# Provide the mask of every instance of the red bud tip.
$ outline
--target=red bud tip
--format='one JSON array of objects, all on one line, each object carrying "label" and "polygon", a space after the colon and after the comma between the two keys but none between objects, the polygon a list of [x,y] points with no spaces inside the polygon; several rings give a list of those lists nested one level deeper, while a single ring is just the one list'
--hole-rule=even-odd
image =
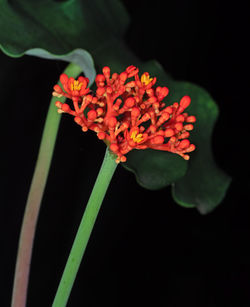
[{"label": "red bud tip", "polygon": [[180,101],[180,106],[181,106],[185,109],[186,108],[190,105],[191,101],[191,98],[188,96],[183,96]]},{"label": "red bud tip", "polygon": [[160,130],[160,132],[159,130],[157,134],[163,136],[165,136],[165,132],[162,130]]},{"label": "red bud tip", "polygon": [[170,114],[174,113],[173,112],[173,111],[172,107],[169,106],[165,108],[165,111]]},{"label": "red bud tip", "polygon": [[68,104],[64,103],[63,105],[62,103],[61,109],[65,112],[69,112],[70,110],[70,108]]},{"label": "red bud tip", "polygon": [[121,156],[120,161],[122,162],[126,162],[127,158],[125,156]]},{"label": "red bud tip", "polygon": [[94,121],[95,120],[97,116],[97,112],[94,110],[90,110],[87,114],[88,119]]},{"label": "red bud tip", "polygon": [[106,67],[103,67],[102,72],[103,70],[103,76],[104,74],[105,78],[109,79],[110,77],[110,68],[108,66],[104,66]]},{"label": "red bud tip", "polygon": [[105,82],[105,79],[104,75],[100,74],[97,74],[95,80],[96,83],[103,82]]},{"label": "red bud tip", "polygon": [[150,114],[149,113],[145,113],[142,117],[140,121],[143,122],[145,122],[149,120],[150,118]]},{"label": "red bud tip", "polygon": [[90,103],[93,99],[94,97],[91,95],[87,95],[85,98],[88,103]]},{"label": "red bud tip", "polygon": [[117,73],[113,73],[112,76],[112,80],[116,80],[119,76],[119,74]]},{"label": "red bud tip", "polygon": [[186,151],[189,152],[191,152],[195,150],[196,146],[193,144],[191,144],[187,149]]},{"label": "red bud tip", "polygon": [[164,97],[168,95],[169,91],[169,89],[167,87],[163,87],[161,91],[161,94],[165,96]]},{"label": "red bud tip", "polygon": [[61,108],[62,104],[60,101],[56,101],[55,106],[59,108]]},{"label": "red bud tip", "polygon": [[67,75],[63,73],[63,74],[60,75],[60,81],[62,84],[66,84],[67,83],[69,79]]},{"label": "red bud tip", "polygon": [[140,115],[140,109],[136,107],[134,107],[131,111],[131,117],[136,118]]},{"label": "red bud tip", "polygon": [[189,123],[193,123],[196,122],[196,117],[194,116],[188,116],[186,120],[185,121]]},{"label": "red bud tip", "polygon": [[108,125],[110,128],[114,128],[115,127],[117,123],[117,119],[113,116],[109,118],[108,121]]},{"label": "red bud tip", "polygon": [[183,128],[183,124],[178,122],[178,123],[175,124],[175,128],[179,131],[181,131]]},{"label": "red bud tip", "polygon": [[185,139],[189,137],[190,135],[191,134],[187,131],[183,132],[182,133],[179,137],[179,139]]},{"label": "red bud tip", "polygon": [[175,134],[173,129],[166,129],[165,132],[165,137],[171,137]]},{"label": "red bud tip", "polygon": [[99,132],[97,135],[97,136],[100,140],[104,140],[106,136],[107,135],[103,132]]},{"label": "red bud tip", "polygon": [[119,77],[123,84],[126,80],[127,78],[127,73],[126,72],[122,72]]},{"label": "red bud tip", "polygon": [[187,124],[189,125],[186,125],[185,124],[184,129],[190,131],[194,129],[192,128],[194,128],[192,124]]},{"label": "red bud tip", "polygon": [[125,104],[127,108],[129,108],[133,107],[135,103],[135,99],[132,97],[130,97],[126,99]]},{"label": "red bud tip", "polygon": [[169,91],[170,90],[166,87],[157,87],[156,90],[156,95],[157,95],[159,100],[161,101],[162,100],[168,95]]},{"label": "red bud tip", "polygon": [[163,114],[162,112],[161,118],[162,122],[164,122],[168,120],[170,116],[169,113],[165,112]]},{"label": "red bud tip", "polygon": [[180,144],[179,142],[178,148],[183,149],[188,148],[190,144],[190,141],[187,139],[183,139],[185,140],[180,141]]},{"label": "red bud tip", "polygon": [[53,88],[56,92],[60,94],[64,92],[62,90],[61,87],[59,85],[55,85]]},{"label": "red bud tip", "polygon": [[80,117],[76,116],[74,119],[75,122],[80,125],[82,123],[82,119]]},{"label": "red bud tip", "polygon": [[179,114],[176,118],[176,122],[184,122],[185,121],[185,117],[181,114],[180,116]]}]

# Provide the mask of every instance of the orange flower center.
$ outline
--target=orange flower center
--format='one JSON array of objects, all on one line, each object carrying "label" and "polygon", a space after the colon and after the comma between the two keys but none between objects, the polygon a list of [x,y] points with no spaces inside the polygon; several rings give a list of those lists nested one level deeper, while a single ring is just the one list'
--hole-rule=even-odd
[{"label": "orange flower center", "polygon": [[70,88],[71,86],[71,91],[72,91],[79,90],[77,91],[81,90],[81,88],[83,84],[84,83],[78,83],[80,82],[76,80],[75,79],[73,83],[71,83]]},{"label": "orange flower center", "polygon": [[137,131],[133,131],[131,135],[131,139],[136,143],[141,143],[139,142],[143,141],[143,136],[140,132],[139,135]]},{"label": "orange flower center", "polygon": [[149,77],[151,76],[146,72],[147,73],[142,74],[141,79],[141,83],[146,86],[154,79]]}]

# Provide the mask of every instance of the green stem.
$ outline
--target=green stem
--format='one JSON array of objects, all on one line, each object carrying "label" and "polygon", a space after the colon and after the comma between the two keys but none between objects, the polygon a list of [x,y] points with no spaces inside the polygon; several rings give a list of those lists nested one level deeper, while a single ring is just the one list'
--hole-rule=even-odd
[{"label": "green stem", "polygon": [[71,250],[58,288],[52,307],[62,307],[66,306],[71,290],[83,256],[90,236],[100,208],[104,197],[117,165],[113,156],[107,148],[103,162],[90,197],[88,202],[77,233]]},{"label": "green stem", "polygon": [[[40,208],[41,203],[47,179],[52,158],[59,126],[61,116],[56,112],[55,102],[59,98],[52,97],[44,128],[36,164],[26,204],[25,211],[21,228],[15,272],[14,282],[11,307],[25,307],[26,305],[27,292],[29,276],[31,257],[35,231]],[[80,67],[71,63],[66,68],[64,72],[74,77],[78,76],[83,71]]]}]

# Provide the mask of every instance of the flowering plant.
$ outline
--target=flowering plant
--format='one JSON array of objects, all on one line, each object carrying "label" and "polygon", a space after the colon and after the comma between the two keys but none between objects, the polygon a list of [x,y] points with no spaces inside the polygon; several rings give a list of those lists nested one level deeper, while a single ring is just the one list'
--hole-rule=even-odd
[{"label": "flowering plant", "polygon": [[[196,120],[195,116],[190,116],[183,111],[189,106],[191,100],[189,96],[182,97],[179,104],[176,102],[170,106],[166,106],[163,100],[168,94],[169,91],[167,87],[153,87],[156,82],[156,77],[151,79],[148,72],[142,74],[140,79],[138,74],[139,70],[133,66],[129,66],[125,71],[120,74],[114,73],[111,78],[109,67],[103,67],[103,74],[98,74],[96,77],[97,90],[94,96],[90,94],[87,86],[89,82],[88,78],[80,77],[76,80],[70,78],[65,74],[60,75],[60,80],[63,86],[63,90],[59,85],[55,85],[53,95],[57,97],[63,96],[72,99],[74,108],[73,111],[68,104],[57,101],[56,104],[59,113],[67,113],[74,116],[74,121],[81,126],[84,133],[89,129],[97,133],[97,137],[105,142],[113,153],[117,156],[116,161],[117,163],[126,161],[126,154],[133,149],[145,149],[149,148],[157,150],[167,151],[178,154],[186,160],[190,160],[187,153],[192,152],[196,147],[188,141],[189,131],[193,130],[193,124]],[[134,80],[130,79],[134,76]]]},{"label": "flowering plant", "polygon": [[[128,22],[127,14],[119,1],[68,1],[60,3],[52,0],[35,2],[16,0],[10,6],[7,1],[0,1],[0,13],[2,30],[0,34],[0,46],[4,53],[13,57],[27,55],[70,62],[55,85],[44,129],[38,158],[27,202],[20,239],[12,301],[12,307],[25,307],[32,246],[40,206],[51,162],[61,116],[54,112],[71,114],[84,133],[90,129],[108,146],[101,168],[84,213],[52,306],[57,307],[66,305],[79,267],[98,213],[112,177],[119,164],[135,174],[138,184],[150,190],[155,190],[171,186],[173,198],[182,207],[197,208],[200,213],[205,214],[212,211],[222,200],[230,181],[229,177],[216,166],[209,143],[215,121],[218,115],[218,109],[212,98],[204,89],[190,83],[173,80],[156,61],[144,63],[134,55],[124,42],[122,37]],[[103,67],[102,73],[96,74],[95,66]],[[118,46],[119,53],[113,50],[113,45]],[[98,15],[92,8],[99,7]],[[9,20],[15,20],[15,25],[9,24]],[[69,20],[71,27],[64,20]],[[100,19],[104,24],[100,25]]]}]

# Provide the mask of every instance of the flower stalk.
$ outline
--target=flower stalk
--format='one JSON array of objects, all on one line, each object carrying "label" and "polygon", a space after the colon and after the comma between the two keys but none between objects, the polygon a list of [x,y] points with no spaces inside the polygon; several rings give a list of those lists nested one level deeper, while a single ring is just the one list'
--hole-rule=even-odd
[{"label": "flower stalk", "polygon": [[[61,118],[57,113],[54,106],[56,99],[54,96],[51,100],[48,112],[46,119],[36,164],[29,192],[26,204],[20,235],[15,272],[11,307],[25,307],[26,305],[28,285],[29,275],[33,244],[36,227],[42,199],[48,175],[53,154],[58,130]],[[81,73],[82,69],[78,66],[72,63],[70,63],[66,68],[64,72],[76,77]],[[66,97],[62,97],[62,101],[66,101]]]},{"label": "flower stalk", "polygon": [[103,200],[113,175],[117,166],[115,159],[114,154],[110,153],[109,149],[107,148],[102,165],[97,178],[93,189],[85,210],[79,227],[71,250],[55,297],[52,307],[62,307],[66,306],[69,296],[77,274],[83,256],[94,225]]}]

